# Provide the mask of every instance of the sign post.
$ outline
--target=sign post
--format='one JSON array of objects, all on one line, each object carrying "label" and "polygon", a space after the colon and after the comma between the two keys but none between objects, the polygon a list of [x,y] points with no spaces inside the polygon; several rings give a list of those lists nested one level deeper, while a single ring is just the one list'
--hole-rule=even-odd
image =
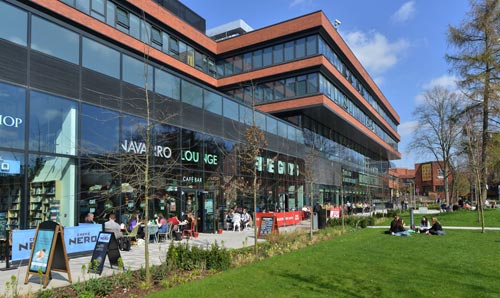
[{"label": "sign post", "polygon": [[118,267],[119,265],[119,259],[121,258],[119,250],[118,242],[115,237],[114,233],[104,232],[100,232],[93,252],[88,271],[101,275],[103,270],[104,263],[107,255],[112,268],[113,264]]},{"label": "sign post", "polygon": [[27,273],[25,279],[25,285],[29,282],[30,275],[37,275],[41,274],[44,280],[43,284],[43,288],[46,288],[49,279],[51,279],[51,271],[67,272],[69,282],[72,283],[71,276],[64,239],[64,231],[62,226],[53,221],[46,221],[39,224],[36,230],[34,242],[29,260]]},{"label": "sign post", "polygon": [[271,235],[275,233],[278,233],[278,229],[277,218],[274,216],[262,216],[260,219],[260,223],[258,233],[258,238],[266,238]]}]

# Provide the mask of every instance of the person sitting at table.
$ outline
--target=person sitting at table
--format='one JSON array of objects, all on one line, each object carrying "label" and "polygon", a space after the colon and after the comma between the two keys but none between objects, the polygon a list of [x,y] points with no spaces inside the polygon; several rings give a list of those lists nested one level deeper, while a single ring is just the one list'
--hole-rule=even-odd
[{"label": "person sitting at table", "polygon": [[436,217],[432,217],[432,223],[433,223],[431,227],[428,231],[427,234],[436,235],[445,235],[445,233],[442,228],[441,224],[439,222]]},{"label": "person sitting at table", "polygon": [[243,213],[241,215],[241,229],[247,228],[246,227],[248,223],[249,226],[251,219],[251,218],[249,214],[247,213],[247,209],[245,208],[243,208]]},{"label": "person sitting at table", "polygon": [[159,213],[155,221],[158,227],[158,232],[161,233],[166,233],[167,231],[167,221],[163,216],[161,213]]},{"label": "person sitting at table", "polygon": [[233,219],[234,211],[231,207],[231,209],[229,209],[229,212],[225,212],[226,214],[225,218],[224,219],[225,223],[225,227],[229,230],[233,225]]},{"label": "person sitting at table", "polygon": [[241,217],[240,213],[236,212],[234,212],[232,218],[233,227],[233,231],[237,230],[236,229],[240,230],[241,224]]},{"label": "person sitting at table", "polygon": [[193,226],[194,218],[192,212],[188,212],[187,215],[187,217],[185,221],[180,224],[183,224],[183,229],[191,229],[192,224]]},{"label": "person sitting at table", "polygon": [[120,226],[116,221],[116,215],[112,213],[112,214],[109,215],[108,221],[104,223],[104,231],[107,232],[114,233],[116,239],[118,239],[122,237],[121,227]]},{"label": "person sitting at table", "polygon": [[85,218],[84,223],[91,224],[95,224],[94,218],[94,214],[92,213],[88,213]]},{"label": "person sitting at table", "polygon": [[426,216],[422,216],[420,223],[420,227],[419,225],[418,230],[420,233],[425,233],[429,230],[430,226],[430,224]]},{"label": "person sitting at table", "polygon": [[129,223],[129,227],[128,229],[130,233],[135,227],[139,226],[137,234],[137,238],[144,239],[145,235],[144,231],[140,224],[141,224],[139,218],[137,214],[133,214],[130,219]]},{"label": "person sitting at table", "polygon": [[178,230],[180,222],[180,221],[176,215],[171,215],[169,219],[166,221],[172,224],[172,228],[174,231]]}]

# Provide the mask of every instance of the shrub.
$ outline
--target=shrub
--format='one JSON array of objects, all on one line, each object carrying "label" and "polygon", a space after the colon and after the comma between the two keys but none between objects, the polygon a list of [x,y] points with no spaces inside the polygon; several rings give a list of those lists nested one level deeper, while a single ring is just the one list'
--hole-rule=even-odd
[{"label": "shrub", "polygon": [[174,268],[177,268],[190,271],[195,269],[220,270],[225,270],[229,268],[231,264],[231,256],[229,251],[215,243],[205,249],[194,246],[190,247],[187,243],[178,245],[171,244],[167,253],[167,263]]}]

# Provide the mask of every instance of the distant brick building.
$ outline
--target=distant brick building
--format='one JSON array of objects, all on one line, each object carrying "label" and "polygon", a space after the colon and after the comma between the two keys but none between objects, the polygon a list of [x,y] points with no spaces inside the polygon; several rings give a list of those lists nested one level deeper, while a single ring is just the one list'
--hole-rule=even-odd
[{"label": "distant brick building", "polygon": [[[421,195],[428,196],[434,199],[440,198],[442,199],[445,197],[444,192],[444,173],[441,166],[439,165],[443,163],[434,161],[432,162],[419,163],[415,164],[415,177],[416,191],[417,195]],[[452,177],[451,175],[447,178],[451,189]]]},{"label": "distant brick building", "polygon": [[399,198],[404,195],[410,195],[414,193],[415,181],[415,170],[411,169],[403,168],[391,168],[388,172],[391,178],[389,182],[389,186],[392,194],[392,198]]}]

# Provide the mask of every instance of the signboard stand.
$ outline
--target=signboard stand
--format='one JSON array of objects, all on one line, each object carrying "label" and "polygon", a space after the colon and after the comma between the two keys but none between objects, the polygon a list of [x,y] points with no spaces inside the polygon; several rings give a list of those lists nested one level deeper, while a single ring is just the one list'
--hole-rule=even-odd
[{"label": "signboard stand", "polygon": [[89,267],[88,272],[96,273],[101,275],[103,270],[105,260],[107,255],[112,268],[114,264],[117,268],[119,265],[119,259],[121,258],[117,239],[115,237],[114,233],[104,232],[100,232],[93,252]]},{"label": "signboard stand", "polygon": [[48,280],[52,278],[51,273],[53,271],[66,272],[68,276],[68,281],[72,283],[71,275],[64,239],[64,231],[62,226],[53,221],[46,221],[38,224],[36,231],[33,246],[29,260],[27,273],[25,279],[25,285],[29,282],[30,275],[42,275],[43,280],[43,288],[47,288]]},{"label": "signboard stand", "polygon": [[258,233],[258,238],[266,238],[271,235],[277,233],[275,234],[279,233],[277,219],[275,216],[264,216],[260,218],[260,223]]}]

